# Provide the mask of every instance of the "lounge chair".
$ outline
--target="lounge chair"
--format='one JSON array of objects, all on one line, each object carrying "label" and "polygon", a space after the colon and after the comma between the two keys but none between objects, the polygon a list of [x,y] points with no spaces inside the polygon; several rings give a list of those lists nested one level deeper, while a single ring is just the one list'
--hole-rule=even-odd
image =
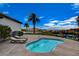
[{"label": "lounge chair", "polygon": [[25,43],[27,39],[20,38],[10,37],[11,40],[9,41],[12,43]]}]

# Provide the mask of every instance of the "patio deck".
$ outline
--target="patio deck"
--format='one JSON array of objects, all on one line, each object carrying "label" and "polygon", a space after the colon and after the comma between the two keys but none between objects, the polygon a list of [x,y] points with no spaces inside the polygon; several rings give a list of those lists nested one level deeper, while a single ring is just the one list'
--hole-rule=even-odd
[{"label": "patio deck", "polygon": [[79,56],[79,42],[71,40],[69,40],[62,38],[50,36],[38,35],[23,35],[24,38],[28,38],[28,41],[26,43],[36,40],[43,37],[52,38],[58,38],[65,41],[64,44],[59,45],[55,50],[54,52],[46,53],[32,53],[26,50],[25,48],[25,44],[13,44],[8,42],[10,41],[8,41],[1,43],[0,44],[0,56]]}]

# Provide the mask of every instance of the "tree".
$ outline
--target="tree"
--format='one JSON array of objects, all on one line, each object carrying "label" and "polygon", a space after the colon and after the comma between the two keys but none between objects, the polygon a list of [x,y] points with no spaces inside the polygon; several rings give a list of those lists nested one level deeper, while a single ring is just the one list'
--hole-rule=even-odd
[{"label": "tree", "polygon": [[10,36],[11,32],[12,31],[10,27],[6,26],[0,25],[0,38],[6,39],[6,38]]},{"label": "tree", "polygon": [[34,13],[32,13],[30,17],[29,15],[28,21],[32,21],[33,25],[33,32],[35,35],[35,29],[36,23],[40,21],[36,14]]},{"label": "tree", "polygon": [[[79,28],[79,15],[76,19],[78,26]],[[79,42],[79,34],[76,35],[76,36],[78,39]]]},{"label": "tree", "polygon": [[26,22],[24,26],[25,26],[27,31],[28,31],[29,26],[30,25]]},{"label": "tree", "polygon": [[78,25],[79,27],[79,15],[76,19]]}]

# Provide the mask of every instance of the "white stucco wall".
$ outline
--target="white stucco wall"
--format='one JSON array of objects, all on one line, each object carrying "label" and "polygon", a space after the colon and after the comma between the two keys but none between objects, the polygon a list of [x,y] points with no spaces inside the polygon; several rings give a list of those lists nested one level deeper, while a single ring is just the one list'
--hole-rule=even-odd
[{"label": "white stucco wall", "polygon": [[6,18],[2,18],[1,20],[0,18],[0,24],[9,26],[12,30],[12,31],[16,31],[21,30],[21,24],[14,21],[10,20]]}]

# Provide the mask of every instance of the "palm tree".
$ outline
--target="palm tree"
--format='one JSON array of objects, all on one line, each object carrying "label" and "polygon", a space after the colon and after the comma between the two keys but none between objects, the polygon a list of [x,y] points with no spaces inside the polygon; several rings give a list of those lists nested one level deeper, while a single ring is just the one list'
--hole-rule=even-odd
[{"label": "palm tree", "polygon": [[29,26],[30,25],[26,22],[24,26],[25,26],[27,31],[28,31]]},{"label": "palm tree", "polygon": [[35,35],[35,27],[36,23],[40,21],[36,14],[34,13],[32,13],[28,19],[28,21],[32,21],[33,25],[33,32]]}]

